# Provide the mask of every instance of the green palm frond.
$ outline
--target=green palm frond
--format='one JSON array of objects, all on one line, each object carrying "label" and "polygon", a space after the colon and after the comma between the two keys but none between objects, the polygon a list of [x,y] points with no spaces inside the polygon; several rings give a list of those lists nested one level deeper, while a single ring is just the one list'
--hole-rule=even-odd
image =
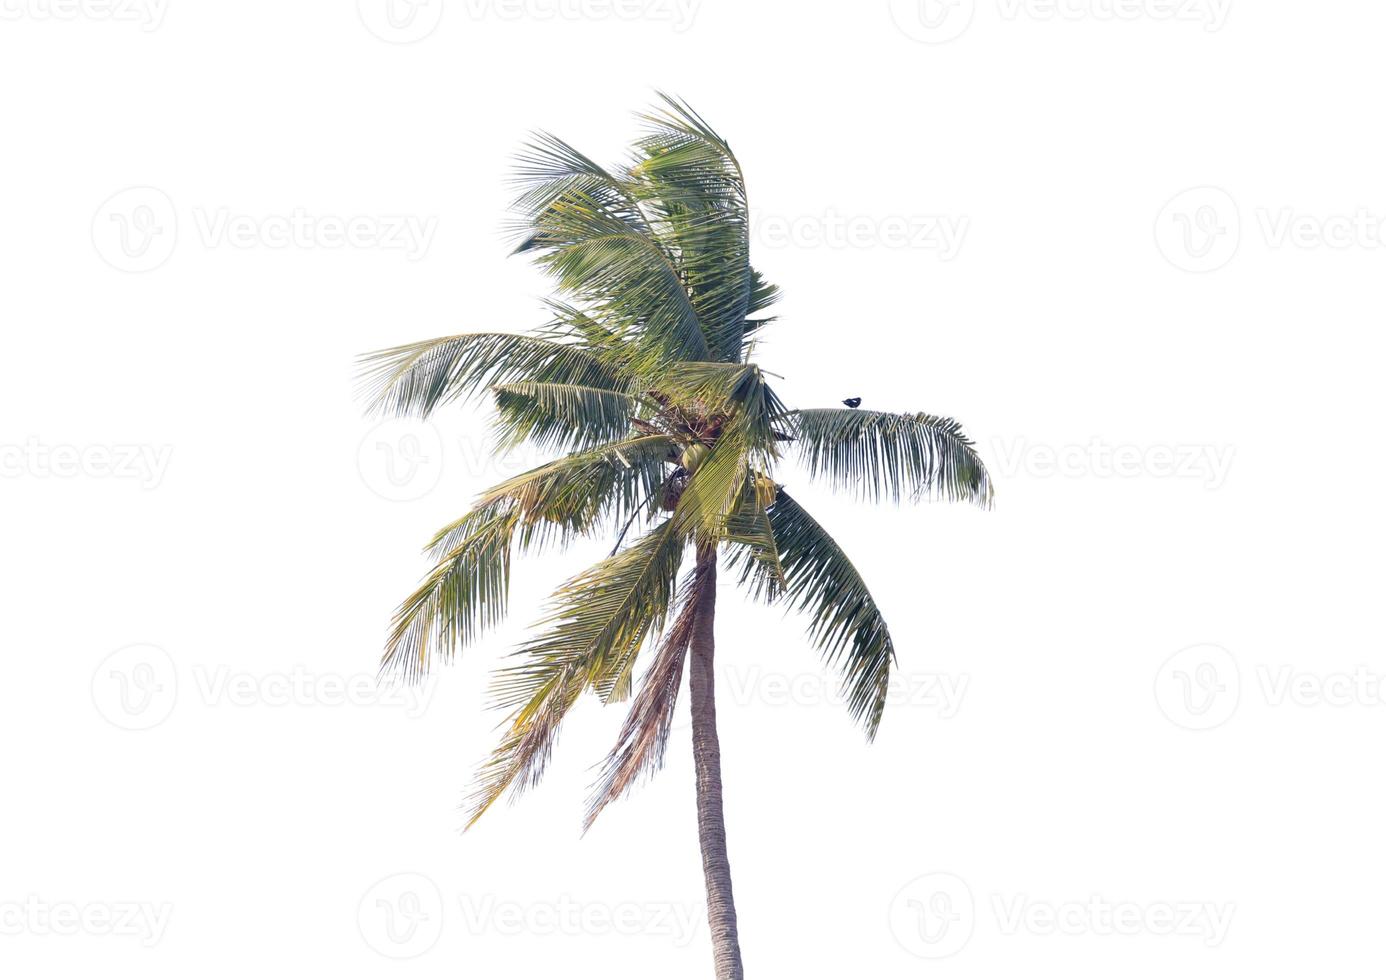
[{"label": "green palm frond", "polygon": [[598,311],[610,322],[638,326],[629,336],[643,363],[649,366],[680,359],[709,360],[709,349],[698,315],[674,257],[644,228],[585,193],[574,193],[560,198],[529,221],[529,235],[518,249],[534,255],[537,264],[553,276],[560,290],[579,301],[589,312]]},{"label": "green palm frond", "polygon": [[[843,673],[843,687],[850,715],[864,725],[869,739],[875,736],[884,709],[895,652],[884,618],[855,566],[829,534],[781,487],[768,514],[785,582],[784,599],[810,617],[809,634],[829,665]],[[742,584],[761,574],[758,561],[743,551],[740,564]]]},{"label": "green palm frond", "polygon": [[713,446],[703,455],[682,491],[674,518],[687,533],[713,540],[725,537],[727,520],[740,496],[750,472],[749,440],[744,425],[728,424],[721,432]]},{"label": "green palm frond", "polygon": [[788,586],[768,509],[774,502],[778,489],[771,479],[761,474],[749,475],[735,511],[727,518],[724,541],[740,548],[743,561],[743,584],[749,582],[753,597],[768,602],[776,600]]},{"label": "green palm frond", "polygon": [[584,688],[609,689],[618,684],[648,635],[661,629],[671,601],[686,542],[671,518],[623,551],[579,575],[560,590],[542,633],[511,656],[518,662],[498,670],[493,690],[497,706],[511,710],[506,736],[478,773],[477,785],[469,801],[469,827],[508,789],[528,789],[541,775],[562,720]]},{"label": "green palm frond", "polygon": [[628,385],[635,381],[628,367],[631,355],[627,331],[621,324],[613,325],[604,322],[596,316],[569,303],[549,298],[545,303],[554,315],[549,327],[550,332],[584,348],[607,367],[613,378],[620,379]]},{"label": "green palm frond", "polygon": [[509,789],[517,793],[536,785],[548,764],[561,723],[583,690],[577,667],[571,664],[557,670],[539,684],[531,700],[508,718],[501,742],[478,771],[475,786],[465,805],[470,810],[466,825],[467,830]]},{"label": "green palm frond", "polygon": [[699,577],[689,575],[681,592],[678,614],[662,641],[657,654],[642,678],[640,692],[634,699],[615,746],[603,764],[603,771],[589,799],[583,830],[589,829],[604,808],[627,791],[643,773],[651,773],[661,766],[673,719],[702,586]]},{"label": "green palm frond", "polygon": [[427,416],[443,404],[463,399],[493,384],[522,381],[578,384],[608,389],[621,388],[610,367],[589,351],[575,345],[541,337],[501,333],[472,333],[434,339],[373,352],[362,357],[358,386],[371,412],[403,416]]},{"label": "green palm frond", "polygon": [[[752,287],[748,315],[757,313],[769,307],[780,299],[780,291],[779,287],[768,282],[759,271],[752,268],[751,273]],[[771,322],[772,318],[750,321],[760,325]]]},{"label": "green palm frond", "polygon": [[909,498],[915,500],[923,498],[966,501],[989,509],[994,494],[988,473],[973,444],[956,420],[925,414],[896,414],[855,409],[805,409],[791,414],[792,431],[799,457],[813,476],[825,476],[835,487],[854,492],[869,500]]},{"label": "green palm frond", "polygon": [[778,301],[780,293],[779,288],[769,283],[756,269],[751,269],[751,291],[747,317],[742,328],[742,360],[749,360],[752,346],[760,330],[777,320],[775,316],[757,317],[753,316]]},{"label": "green palm frond", "polygon": [[505,449],[529,440],[541,448],[563,451],[579,451],[620,439],[631,430],[631,419],[648,407],[648,402],[636,395],[579,385],[525,382],[496,385],[493,390],[498,414],[497,427],[498,444]]},{"label": "green palm frond", "polygon": [[526,524],[542,520],[575,534],[586,534],[602,526],[612,526],[627,519],[644,502],[649,501],[664,484],[669,457],[677,444],[666,435],[653,434],[634,437],[577,452],[519,474],[483,492],[477,506],[489,506],[504,500],[514,500]]},{"label": "green palm frond", "polygon": [[749,363],[681,362],[667,367],[653,380],[661,390],[702,417],[713,421],[718,432],[730,427],[739,427],[745,437],[747,449],[766,461],[778,458],[780,437],[778,427],[788,416],[787,410],[766,380],[759,366]]},{"label": "green palm frond", "polygon": [[663,393],[684,403],[696,403],[699,410],[706,414],[726,414],[755,395],[763,380],[757,365],[737,362],[693,361],[685,360],[668,365],[652,380]]},{"label": "green palm frond", "polygon": [[661,92],[661,106],[641,116],[651,130],[636,146],[637,158],[631,169],[632,187],[652,219],[655,231],[679,257],[680,267],[708,340],[713,360],[737,360],[741,357],[745,323],[750,308],[754,283],[749,263],[749,211],[743,173],[727,142],[686,104]]},{"label": "green palm frond", "polygon": [[437,564],[417,589],[400,605],[394,616],[381,667],[382,673],[393,673],[414,682],[427,674],[435,657],[447,660],[457,650],[474,642],[481,632],[503,619],[507,605],[512,540],[518,524],[518,509],[508,500],[472,511],[437,534],[430,546]]},{"label": "green palm frond", "polygon": [[596,163],[565,141],[549,133],[536,133],[516,158],[515,182],[523,191],[511,205],[518,218],[516,230],[526,238],[531,234],[535,220],[558,202],[582,198],[597,202],[604,209],[619,216],[632,227],[648,231],[648,225],[635,200],[629,183]]},{"label": "green palm frond", "polygon": [[662,485],[671,441],[658,435],[623,441],[567,457],[523,473],[485,492],[473,510],[436,533],[426,549],[435,566],[415,591],[396,610],[382,663],[382,671],[414,681],[426,674],[436,657],[445,660],[475,641],[481,632],[505,616],[513,544],[531,550],[552,541],[562,544],[577,535],[636,516]]}]

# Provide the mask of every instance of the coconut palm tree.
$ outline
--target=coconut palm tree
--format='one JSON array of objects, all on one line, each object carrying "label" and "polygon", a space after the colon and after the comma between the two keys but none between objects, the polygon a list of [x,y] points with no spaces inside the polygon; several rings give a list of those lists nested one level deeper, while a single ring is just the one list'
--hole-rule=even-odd
[{"label": "coconut palm tree", "polygon": [[[505,613],[511,556],[607,532],[617,537],[610,556],[562,585],[534,635],[495,676],[494,698],[507,715],[503,739],[481,767],[469,804],[469,828],[501,795],[534,785],[546,767],[562,720],[587,690],[606,703],[629,701],[629,712],[588,800],[585,825],[662,761],[684,672],[689,674],[698,825],[717,978],[743,977],[725,834],[714,684],[714,619],[719,560],[756,599],[787,604],[808,616],[808,636],[842,678],[848,710],[872,737],[880,722],[896,653],[883,616],[861,576],[835,540],[774,478],[777,462],[795,456],[810,476],[868,499],[939,498],[990,506],[992,490],[986,470],[959,424],[945,417],[844,408],[789,409],[778,398],[752,353],[778,291],[750,265],[747,196],[742,171],[727,142],[683,102],[662,95],[626,165],[607,170],[552,135],[538,135],[519,158],[517,248],[554,277],[558,291],[548,326],[532,334],[468,333],[366,354],[361,381],[372,407],[387,414],[425,416],[484,392],[493,397],[500,446],[530,441],[555,459],[485,491],[470,511],[439,531],[426,547],[434,568],[394,614],[383,668],[414,679],[469,645]],[[650,651],[637,683],[637,662]]]}]

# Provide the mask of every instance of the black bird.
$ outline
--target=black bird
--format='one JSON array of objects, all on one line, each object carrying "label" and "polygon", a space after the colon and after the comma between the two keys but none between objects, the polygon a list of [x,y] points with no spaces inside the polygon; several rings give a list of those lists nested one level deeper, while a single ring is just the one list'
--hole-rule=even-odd
[{"label": "black bird", "polygon": [[846,399],[841,403],[850,408],[856,408],[860,406],[862,400],[859,396]]}]

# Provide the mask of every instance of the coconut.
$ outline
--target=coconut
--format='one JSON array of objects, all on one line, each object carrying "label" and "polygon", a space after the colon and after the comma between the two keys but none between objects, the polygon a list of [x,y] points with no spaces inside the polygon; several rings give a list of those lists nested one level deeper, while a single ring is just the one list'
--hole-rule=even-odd
[{"label": "coconut", "polygon": [[707,455],[710,447],[700,443],[695,443],[684,450],[681,459],[681,465],[690,473],[696,472],[698,467]]}]

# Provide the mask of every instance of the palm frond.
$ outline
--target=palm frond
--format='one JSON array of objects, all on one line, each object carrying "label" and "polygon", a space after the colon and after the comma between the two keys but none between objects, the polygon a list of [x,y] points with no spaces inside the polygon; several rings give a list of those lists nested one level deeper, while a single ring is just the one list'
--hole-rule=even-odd
[{"label": "palm frond", "polygon": [[662,484],[671,441],[656,435],[609,444],[535,468],[486,491],[472,510],[436,533],[426,549],[435,566],[395,612],[380,669],[414,682],[426,674],[436,659],[447,660],[477,639],[480,633],[503,618],[507,605],[510,562],[514,545],[531,550],[554,540],[560,544],[605,525],[634,518]]},{"label": "palm frond", "polygon": [[749,264],[749,213],[744,178],[739,164],[726,141],[684,102],[661,93],[661,105],[642,115],[650,133],[636,144],[637,157],[631,168],[633,190],[649,215],[655,232],[678,258],[679,266],[706,335],[712,359],[734,361],[741,357],[746,316],[750,310],[754,280]]},{"label": "palm frond", "polygon": [[834,487],[851,491],[869,500],[909,498],[913,500],[925,498],[972,502],[986,509],[992,505],[993,491],[988,473],[974,445],[956,420],[925,414],[896,414],[864,410],[829,408],[797,411],[789,417],[799,457],[814,477],[825,476]]},{"label": "palm frond", "polygon": [[786,590],[787,582],[768,509],[772,505],[778,489],[771,479],[761,474],[749,475],[745,488],[733,514],[727,518],[724,541],[743,550],[739,553],[743,561],[743,584],[749,582],[752,596],[763,601],[773,602]]},{"label": "palm frond", "polygon": [[760,272],[751,268],[751,292],[747,312],[747,316],[742,328],[742,360],[750,360],[752,347],[760,331],[766,326],[776,321],[777,316],[755,317],[754,315],[778,301],[780,294],[779,288],[765,280]]},{"label": "palm frond", "polygon": [[591,310],[599,310],[607,321],[637,328],[629,336],[644,361],[651,365],[678,359],[708,360],[709,350],[697,312],[674,258],[650,231],[586,193],[573,192],[558,199],[528,221],[529,234],[518,250],[534,254],[537,264],[554,277],[559,288]]},{"label": "palm frond", "polygon": [[662,640],[657,654],[642,678],[640,692],[634,699],[615,746],[603,764],[603,771],[589,799],[583,830],[589,829],[604,808],[627,791],[643,773],[651,773],[661,766],[672,723],[703,584],[697,576],[688,576],[681,592],[678,613]]},{"label": "palm frond", "polygon": [[506,736],[478,773],[476,788],[469,799],[469,827],[508,789],[528,789],[541,775],[563,718],[584,688],[614,685],[648,635],[661,629],[673,595],[686,541],[671,518],[623,551],[579,575],[560,590],[542,633],[512,655],[517,662],[497,672],[493,692],[497,705],[511,710]]},{"label": "palm frond", "polygon": [[663,393],[699,415],[716,421],[721,428],[732,425],[743,429],[749,450],[768,462],[779,456],[777,427],[788,415],[787,409],[765,380],[764,374],[756,364],[741,362],[726,363],[686,361],[669,365],[650,381]]},{"label": "palm frond", "polygon": [[[784,599],[810,617],[809,635],[824,655],[826,664],[842,672],[844,690],[850,715],[864,725],[869,739],[875,736],[884,709],[895,652],[884,618],[855,566],[828,533],[781,487],[768,514],[785,583]],[[762,574],[759,560],[746,550],[740,554],[741,584]]]},{"label": "palm frond", "polygon": [[447,660],[458,650],[474,642],[478,635],[504,617],[507,604],[512,542],[520,516],[512,501],[500,501],[477,509],[440,531],[429,545],[437,564],[422,583],[395,611],[381,666],[382,673],[393,673],[413,682],[427,673],[435,657]]},{"label": "palm frond", "polygon": [[715,443],[700,462],[683,489],[673,519],[688,533],[713,541],[726,537],[727,520],[745,485],[750,469],[749,441],[744,425],[728,424],[722,431]]},{"label": "palm frond", "polygon": [[[751,272],[752,285],[750,302],[747,312],[749,316],[762,311],[778,301],[781,295],[779,287],[767,281],[761,273],[753,268]],[[769,322],[774,318],[769,318],[757,321],[752,321],[758,325]],[[747,331],[753,328],[748,326]]]},{"label": "palm frond", "polygon": [[540,337],[502,333],[472,333],[433,339],[374,352],[361,357],[358,387],[372,413],[427,416],[440,406],[483,390],[489,385],[514,381],[534,381],[577,384],[616,390],[621,385],[607,364],[582,347]]},{"label": "palm frond", "polygon": [[478,503],[479,508],[507,500],[514,501],[525,523],[543,521],[574,534],[585,534],[603,526],[620,524],[663,485],[668,459],[676,443],[666,435],[654,434],[634,437],[573,453],[520,474],[484,491]]},{"label": "palm frond", "polygon": [[553,333],[578,344],[593,354],[617,377],[630,379],[630,373],[625,369],[630,354],[624,327],[619,324],[614,325],[603,322],[595,315],[572,304],[551,298],[544,301],[554,315],[549,327]]},{"label": "palm frond", "polygon": [[583,385],[519,382],[493,387],[498,414],[497,433],[501,447],[511,447],[528,440],[542,448],[561,451],[579,451],[620,439],[631,430],[631,419],[647,404],[638,396]]},{"label": "palm frond", "polygon": [[648,226],[633,196],[628,182],[604,168],[555,135],[541,132],[535,134],[516,158],[515,182],[523,191],[511,205],[518,217],[517,230],[526,237],[531,234],[535,220],[558,202],[581,197],[596,201],[604,209],[619,216],[632,227],[648,231]]},{"label": "palm frond", "polygon": [[501,742],[478,770],[474,787],[466,803],[470,812],[464,829],[469,829],[508,789],[517,794],[537,784],[548,764],[561,724],[583,689],[578,667],[573,664],[566,664],[538,683],[531,699],[508,718]]},{"label": "palm frond", "polygon": [[703,361],[685,361],[671,363],[650,380],[666,395],[686,404],[696,404],[698,409],[708,414],[729,413],[739,401],[744,401],[759,378],[759,372],[755,365],[735,362]]}]

